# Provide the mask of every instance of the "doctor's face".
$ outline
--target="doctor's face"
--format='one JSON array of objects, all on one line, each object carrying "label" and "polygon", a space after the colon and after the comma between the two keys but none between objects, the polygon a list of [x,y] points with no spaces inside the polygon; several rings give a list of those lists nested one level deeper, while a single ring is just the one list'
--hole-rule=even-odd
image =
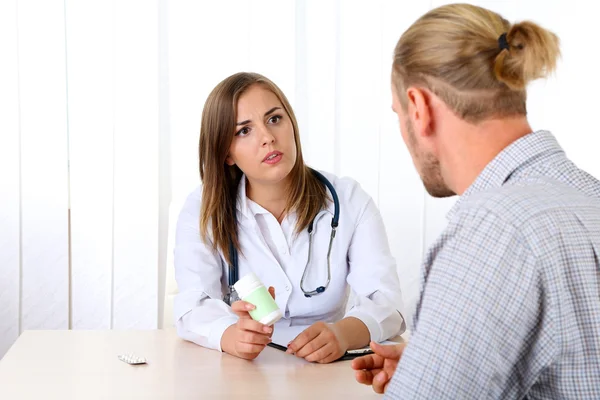
[{"label": "doctor's face", "polygon": [[295,164],[297,156],[293,124],[277,96],[260,84],[255,84],[249,88],[239,97],[236,109],[236,125],[234,135],[226,161],[228,165],[237,165],[247,177],[250,184],[270,184],[282,182],[289,174]]},{"label": "doctor's face", "polygon": [[439,198],[453,196],[455,193],[448,188],[442,176],[440,163],[436,156],[431,152],[426,150],[419,142],[419,138],[409,117],[403,109],[401,104],[397,96],[395,87],[392,84],[392,96],[393,100],[392,109],[398,116],[402,138],[409,151],[415,167],[420,176],[426,190],[431,196]]}]

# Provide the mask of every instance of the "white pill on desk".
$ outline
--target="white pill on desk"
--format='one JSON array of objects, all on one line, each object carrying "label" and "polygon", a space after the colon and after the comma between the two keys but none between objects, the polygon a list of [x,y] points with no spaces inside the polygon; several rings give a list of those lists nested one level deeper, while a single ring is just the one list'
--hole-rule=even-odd
[{"label": "white pill on desk", "polygon": [[128,354],[120,355],[117,357],[122,361],[127,363],[131,365],[135,365],[144,364],[148,361],[143,357],[139,357],[135,355],[132,353]]}]

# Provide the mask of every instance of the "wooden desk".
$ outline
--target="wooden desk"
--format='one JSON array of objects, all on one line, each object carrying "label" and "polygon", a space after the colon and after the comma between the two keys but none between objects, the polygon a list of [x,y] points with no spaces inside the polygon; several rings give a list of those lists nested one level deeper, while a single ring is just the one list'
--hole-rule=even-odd
[{"label": "wooden desk", "polygon": [[[369,387],[355,383],[349,360],[326,365],[313,364],[268,347],[255,361],[246,361],[180,340],[171,329],[151,331],[25,331],[0,362],[0,399],[178,399],[303,399],[380,398]],[[131,352],[147,357],[148,365],[131,366],[117,359],[117,355]]]}]

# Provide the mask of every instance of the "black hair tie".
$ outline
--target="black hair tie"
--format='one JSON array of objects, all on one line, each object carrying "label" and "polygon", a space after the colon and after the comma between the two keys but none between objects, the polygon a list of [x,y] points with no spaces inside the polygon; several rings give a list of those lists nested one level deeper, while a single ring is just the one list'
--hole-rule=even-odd
[{"label": "black hair tie", "polygon": [[510,50],[510,46],[507,40],[507,33],[502,33],[498,39],[498,45],[501,50],[507,49],[505,50]]}]

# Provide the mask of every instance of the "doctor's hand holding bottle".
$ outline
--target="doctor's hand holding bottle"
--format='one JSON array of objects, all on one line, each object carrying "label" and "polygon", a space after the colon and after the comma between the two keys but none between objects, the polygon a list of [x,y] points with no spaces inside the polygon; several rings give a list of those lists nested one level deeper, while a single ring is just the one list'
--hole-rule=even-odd
[{"label": "doctor's hand holding bottle", "polygon": [[[245,359],[250,360],[255,359],[270,342],[273,331],[273,327],[265,325],[252,319],[249,312],[256,307],[252,304],[241,300],[232,303],[231,308],[239,317],[238,322],[228,327],[224,332],[221,339],[221,349],[229,354]],[[269,292],[275,300],[275,292],[273,287],[269,287]]]}]

